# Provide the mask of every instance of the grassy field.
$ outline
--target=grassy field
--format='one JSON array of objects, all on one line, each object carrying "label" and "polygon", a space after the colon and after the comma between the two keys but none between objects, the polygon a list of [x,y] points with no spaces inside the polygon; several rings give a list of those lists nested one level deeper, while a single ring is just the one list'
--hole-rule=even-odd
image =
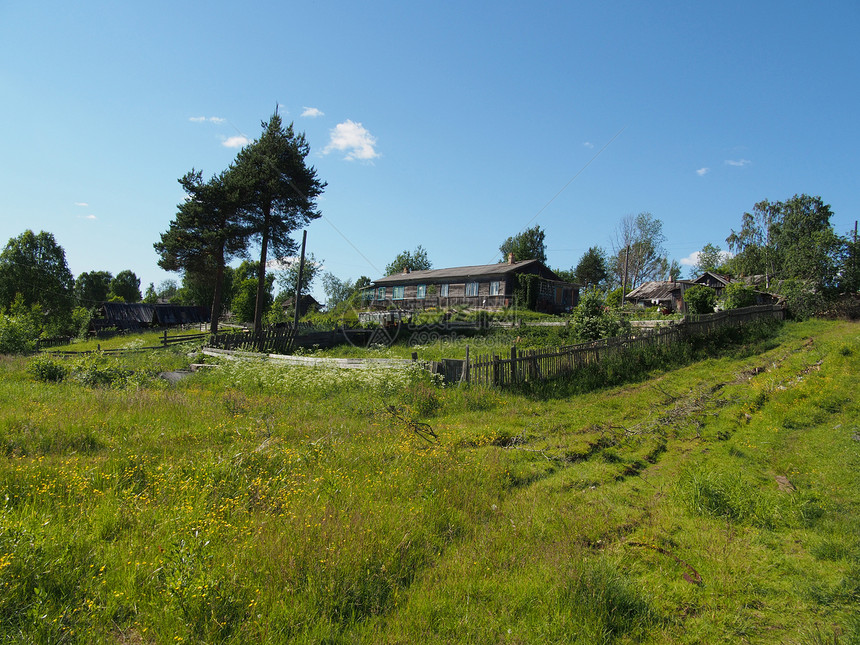
[{"label": "grassy field", "polygon": [[421,371],[302,369],[265,363],[227,364],[169,386],[154,375],[161,368],[176,369],[192,359],[178,350],[131,358],[70,360],[59,383],[36,381],[30,359],[0,357],[0,639],[21,642],[124,643],[782,643],[808,645],[860,642],[860,426],[856,393],[860,361],[860,327],[848,322],[787,323],[771,336],[755,335],[675,369],[651,372],[647,380],[577,395],[560,386],[529,393],[440,387]]}]

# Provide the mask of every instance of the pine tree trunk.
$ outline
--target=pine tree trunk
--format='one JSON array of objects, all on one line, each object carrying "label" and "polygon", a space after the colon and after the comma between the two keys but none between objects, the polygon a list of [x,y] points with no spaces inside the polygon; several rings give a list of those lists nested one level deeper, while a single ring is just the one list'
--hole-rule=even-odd
[{"label": "pine tree trunk", "polygon": [[267,205],[264,212],[264,222],[262,230],[260,264],[258,270],[258,278],[257,293],[253,326],[255,331],[261,329],[263,303],[264,303],[266,263],[267,259],[267,251],[269,236],[271,206]]},{"label": "pine tree trunk", "polygon": [[224,246],[222,243],[217,260],[216,278],[210,320],[210,334],[217,334],[218,328],[218,322],[220,315],[223,284],[224,265],[225,267],[224,254]]}]

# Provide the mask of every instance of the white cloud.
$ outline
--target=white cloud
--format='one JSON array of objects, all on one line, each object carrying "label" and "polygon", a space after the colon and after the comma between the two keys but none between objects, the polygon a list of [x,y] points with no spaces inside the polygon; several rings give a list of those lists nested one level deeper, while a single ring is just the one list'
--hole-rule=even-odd
[{"label": "white cloud", "polygon": [[692,253],[688,256],[680,260],[680,264],[683,266],[693,266],[697,264],[700,253],[701,252],[697,251]]},{"label": "white cloud", "polygon": [[238,135],[226,138],[222,142],[222,146],[230,148],[241,148],[248,144],[250,141],[246,136],[242,135]]},{"label": "white cloud", "polygon": [[89,205],[88,203],[84,202],[75,202],[74,205],[80,207],[88,207]]},{"label": "white cloud", "polygon": [[315,118],[325,115],[322,111],[317,108],[313,107],[304,107],[301,116],[311,118]]},{"label": "white cloud", "polygon": [[[700,251],[695,251],[688,256],[680,260],[680,264],[683,266],[687,266],[691,267],[696,265],[699,261]],[[722,261],[724,262],[733,257],[732,253],[728,251],[721,251],[720,254]]]},{"label": "white cloud", "polygon": [[742,167],[747,165],[751,163],[751,161],[747,159],[741,159],[737,160],[726,160],[724,164],[737,167]]},{"label": "white cloud", "polygon": [[703,176],[710,172],[710,168],[706,167],[704,167],[697,170],[696,169],[696,174],[700,176]]},{"label": "white cloud", "polygon": [[191,117],[189,120],[196,123],[203,123],[207,122],[217,124],[221,124],[226,122],[226,119],[218,117],[207,117],[202,116],[198,117]]},{"label": "white cloud", "polygon": [[81,219],[92,220],[96,220],[97,218],[94,214],[91,214],[87,215],[80,215],[77,217]]},{"label": "white cloud", "polygon": [[337,125],[330,132],[330,143],[323,149],[322,154],[327,154],[334,150],[346,152],[345,160],[371,160],[380,156],[375,150],[376,140],[362,124],[348,120]]},{"label": "white cloud", "polygon": [[594,148],[594,144],[588,141],[582,143],[582,145],[587,148],[592,149]]}]

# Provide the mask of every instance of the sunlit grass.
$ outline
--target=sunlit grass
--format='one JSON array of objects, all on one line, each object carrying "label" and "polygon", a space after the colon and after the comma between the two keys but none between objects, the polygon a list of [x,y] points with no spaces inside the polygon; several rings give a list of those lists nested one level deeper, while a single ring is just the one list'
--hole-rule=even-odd
[{"label": "sunlit grass", "polygon": [[[440,386],[419,370],[305,370],[268,362],[228,364],[171,386],[156,379],[107,387],[73,381],[39,382],[27,371],[28,359],[0,357],[0,633],[5,639],[41,642],[360,642],[665,643],[698,642],[854,642],[860,629],[850,618],[860,592],[860,430],[854,392],[860,358],[860,332],[855,324],[813,322],[789,325],[763,345],[749,340],[713,358],[671,371],[653,371],[651,379],[576,396]],[[431,442],[415,433],[411,423],[429,423],[439,439]]]}]

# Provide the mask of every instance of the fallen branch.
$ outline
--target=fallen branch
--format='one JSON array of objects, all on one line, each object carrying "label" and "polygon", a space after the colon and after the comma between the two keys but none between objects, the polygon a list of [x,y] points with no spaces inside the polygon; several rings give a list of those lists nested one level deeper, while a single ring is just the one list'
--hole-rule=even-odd
[{"label": "fallen branch", "polygon": [[431,443],[438,439],[438,435],[433,431],[430,425],[425,423],[416,421],[402,415],[394,405],[387,405],[384,409],[395,419],[399,421],[408,429],[426,441]]}]

